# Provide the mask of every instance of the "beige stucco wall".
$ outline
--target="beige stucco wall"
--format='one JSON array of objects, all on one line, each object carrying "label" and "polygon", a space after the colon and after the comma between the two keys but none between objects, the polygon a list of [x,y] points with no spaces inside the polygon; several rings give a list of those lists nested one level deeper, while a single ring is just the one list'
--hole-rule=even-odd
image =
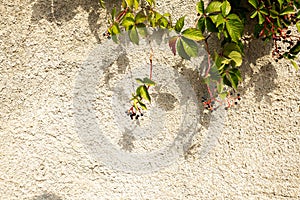
[{"label": "beige stucco wall", "polygon": [[[105,49],[107,41],[101,36],[106,27],[106,10],[99,8],[95,0],[54,1],[51,7],[51,1],[41,0],[33,1],[25,0],[1,1],[0,6],[0,172],[0,199],[269,199],[300,199],[300,92],[299,87],[300,73],[295,71],[287,62],[281,61],[277,63],[268,55],[271,47],[259,41],[246,42],[245,62],[242,68],[244,82],[240,88],[242,99],[241,104],[221,114],[224,125],[222,131],[209,135],[207,131],[213,124],[209,124],[212,116],[204,113],[200,106],[187,112],[200,114],[191,117],[188,121],[197,119],[196,130],[190,134],[191,138],[179,156],[160,168],[154,168],[144,173],[136,173],[128,166],[122,171],[122,159],[108,162],[105,154],[94,156],[102,150],[96,148],[92,154],[78,129],[74,101],[76,88],[85,84],[77,80],[91,53],[100,52],[104,56],[112,57],[109,48]],[[121,56],[105,73],[105,77],[99,77],[95,105],[95,117],[112,144],[128,155],[151,152],[175,139],[183,114],[180,98],[192,88],[195,93],[191,99],[201,97],[203,88],[197,84],[198,75],[189,62],[179,65],[180,58],[156,54],[156,78],[171,84],[164,95],[157,94],[154,104],[165,112],[167,119],[162,126],[160,120],[156,120],[157,112],[145,117],[144,121],[150,134],[135,135],[135,139],[129,144],[132,135],[120,135],[118,129],[121,125],[128,128],[121,115],[115,115],[119,110],[107,105],[114,105],[114,96],[117,92],[106,86],[117,85],[128,76],[129,70],[123,63],[127,63],[134,69],[142,60],[146,63],[147,55],[142,55],[138,59],[129,53],[125,58]],[[193,12],[195,1],[176,1],[157,1],[160,10],[172,12],[177,18],[181,12],[187,15],[187,23],[191,24],[195,16]],[[174,76],[182,77],[178,82],[166,81],[164,77],[172,78]],[[164,104],[165,99],[172,99],[171,103]],[[134,160],[138,168],[141,160]],[[164,130],[166,134],[159,133],[155,130]],[[151,120],[155,121],[155,126],[151,126]],[[142,74],[133,73],[135,77]],[[136,48],[140,53],[144,50]],[[104,49],[99,51],[99,46]],[[168,157],[161,162],[167,161]]]}]

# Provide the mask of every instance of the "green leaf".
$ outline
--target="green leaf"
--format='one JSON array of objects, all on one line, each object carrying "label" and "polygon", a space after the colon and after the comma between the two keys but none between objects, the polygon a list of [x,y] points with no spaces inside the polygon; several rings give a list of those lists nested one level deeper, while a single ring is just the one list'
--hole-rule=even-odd
[{"label": "green leaf", "polygon": [[139,0],[134,0],[134,8],[137,10],[139,6]]},{"label": "green leaf", "polygon": [[244,27],[242,22],[237,15],[233,14],[229,14],[227,18],[229,19],[226,24],[226,28],[233,42],[238,43],[239,39],[240,39],[243,32],[243,29]]},{"label": "green leaf", "polygon": [[136,24],[143,23],[145,22],[147,18],[144,13],[145,12],[142,11],[138,12],[135,18],[135,22]]},{"label": "green leaf", "polygon": [[278,17],[279,13],[275,10],[270,10],[270,16],[274,19]]},{"label": "green leaf", "polygon": [[130,28],[135,25],[135,20],[134,19],[130,17],[125,17],[127,18],[124,18],[122,22],[122,26],[124,26],[126,30],[132,29]]},{"label": "green leaf", "polygon": [[138,101],[139,104],[143,110],[147,110],[147,106],[143,103],[144,102]]},{"label": "green leaf", "polygon": [[299,70],[299,66],[297,64],[294,60],[290,60],[291,63],[297,72]]},{"label": "green leaf", "polygon": [[185,30],[182,33],[182,35],[186,38],[196,41],[200,41],[206,38],[203,36],[201,31],[195,28],[189,28]]},{"label": "green leaf", "polygon": [[185,59],[189,60],[190,58],[190,57],[185,51],[183,43],[181,38],[177,40],[176,45],[176,49],[179,55],[180,56]]},{"label": "green leaf", "polygon": [[259,12],[255,11],[251,14],[250,18],[254,18],[258,13]]},{"label": "green leaf", "polygon": [[137,24],[136,27],[138,32],[141,36],[146,37],[147,36],[147,32],[146,25],[141,23],[139,24]]},{"label": "green leaf", "polygon": [[183,17],[179,18],[176,23],[175,27],[175,31],[180,32],[181,32],[182,29],[184,25],[184,21],[185,17],[184,15]]},{"label": "green leaf", "polygon": [[144,84],[144,81],[142,79],[138,78],[136,78],[137,83],[142,84]]},{"label": "green leaf", "polygon": [[159,24],[161,28],[167,28],[167,27],[169,23],[167,19],[168,18],[166,18],[162,16],[159,20],[158,24]]},{"label": "green leaf", "polygon": [[129,29],[129,37],[130,39],[133,43],[138,45],[139,43],[139,38],[137,30],[135,26],[134,25],[130,31]]},{"label": "green leaf", "polygon": [[299,20],[296,24],[297,29],[300,34],[300,22]]},{"label": "green leaf", "polygon": [[242,54],[242,50],[240,46],[238,44],[234,43],[226,43],[224,46],[224,50],[223,55],[228,56],[230,52],[235,51],[236,51]]},{"label": "green leaf", "polygon": [[213,1],[210,3],[209,4],[206,9],[206,13],[211,13],[220,12],[221,10],[222,2],[218,1]]},{"label": "green leaf", "polygon": [[174,37],[170,38],[169,42],[169,46],[171,49],[174,55],[176,55],[176,44],[178,37],[176,36],[172,36]]},{"label": "green leaf", "polygon": [[145,77],[143,81],[145,85],[150,86],[154,86],[157,84],[155,82],[150,79],[146,77],[146,79]]},{"label": "green leaf", "polygon": [[284,8],[281,12],[280,15],[295,14],[295,12],[294,8],[289,6],[289,7]]},{"label": "green leaf", "polygon": [[236,51],[233,51],[229,53],[228,56],[228,57],[234,61],[235,65],[236,66],[240,66],[242,63],[242,57],[241,53]]},{"label": "green leaf", "polygon": [[226,0],[222,3],[222,4],[221,8],[222,14],[224,17],[228,15],[229,14],[231,10],[231,6],[229,2]]},{"label": "green leaf", "polygon": [[103,8],[105,8],[105,4],[104,0],[99,0],[100,6]]},{"label": "green leaf", "polygon": [[249,0],[248,2],[256,9],[257,9],[259,4],[258,1],[259,0]]},{"label": "green leaf", "polygon": [[218,94],[221,99],[224,100],[225,100],[228,94],[227,92],[223,92]]},{"label": "green leaf", "polygon": [[298,41],[296,45],[291,48],[289,52],[292,54],[297,55],[300,51],[300,41]]},{"label": "green leaf", "polygon": [[206,18],[202,17],[198,20],[197,27],[201,32],[204,32],[205,30],[205,22]]},{"label": "green leaf", "polygon": [[116,12],[116,8],[115,7],[112,9],[111,16],[112,20],[114,20]]},{"label": "green leaf", "polygon": [[216,22],[216,27],[218,27],[222,24],[226,22],[226,21],[222,14],[219,14]]},{"label": "green leaf", "polygon": [[261,13],[259,12],[258,11],[259,23],[260,24],[264,24],[262,23],[266,20],[265,19]]},{"label": "green leaf", "polygon": [[[262,8],[262,10],[261,8],[259,12],[265,15],[269,15],[268,10],[266,8]],[[276,13],[276,10],[272,10],[275,11]],[[271,9],[270,12],[272,11]]]},{"label": "green leaf", "polygon": [[216,25],[212,22],[211,18],[207,17],[205,19],[205,25],[208,31],[211,32],[218,32],[218,28],[217,30]]},{"label": "green leaf", "polygon": [[199,14],[204,14],[204,1],[202,0],[201,1],[197,3],[196,9]]},{"label": "green leaf", "polygon": [[[196,57],[198,54],[198,49],[197,45],[194,41],[184,37],[181,37],[177,43],[177,50],[180,56],[184,58],[184,59],[188,59],[188,60],[192,57]],[[181,48],[178,48],[178,45],[183,45],[179,47]]]},{"label": "green leaf", "polygon": [[140,96],[144,99],[150,102],[151,104],[151,98],[148,92],[148,90],[146,86],[145,85],[141,85],[143,86],[139,86],[141,87],[140,92]]},{"label": "green leaf", "polygon": [[112,35],[116,35],[120,33],[120,31],[118,23],[114,23],[112,27],[111,28],[111,33]]},{"label": "green leaf", "polygon": [[278,0],[279,6],[280,4],[280,9],[282,9],[282,7],[284,0]]}]

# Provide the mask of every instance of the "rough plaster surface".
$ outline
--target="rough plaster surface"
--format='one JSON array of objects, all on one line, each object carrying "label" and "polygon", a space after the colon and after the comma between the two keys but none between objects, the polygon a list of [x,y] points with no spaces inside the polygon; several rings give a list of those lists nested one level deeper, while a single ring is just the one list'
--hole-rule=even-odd
[{"label": "rough plaster surface", "polygon": [[[99,42],[104,43],[103,38],[98,37],[105,29],[106,11],[98,7],[96,1],[68,0],[50,2],[45,0],[31,1],[26,0],[2,1],[0,5],[0,120],[0,199],[160,199],[300,199],[300,132],[299,128],[300,112],[300,92],[299,88],[300,74],[284,61],[276,63],[269,57],[270,47],[258,41],[248,42],[245,63],[242,68],[245,81],[240,89],[243,98],[240,105],[228,111],[224,129],[218,137],[215,145],[204,158],[200,155],[202,151],[203,130],[195,133],[185,154],[163,169],[151,173],[141,174],[125,172],[113,169],[91,154],[78,133],[74,110],[74,86],[82,65]],[[108,134],[115,145],[123,146],[127,152],[154,150],[157,143],[143,142],[150,139],[144,135],[136,135],[135,147],[125,142],[132,141],[132,135],[114,136],[114,128],[107,127]],[[186,13],[192,24],[194,1],[158,1],[159,9],[169,11],[176,16],[181,12]],[[192,79],[190,83],[201,98],[203,88],[197,84],[197,73],[184,65],[180,65],[178,58],[173,59],[161,57],[156,57],[173,66],[183,77]],[[112,85],[124,78],[121,73],[114,72],[127,69],[121,63],[136,62],[128,55],[112,66],[100,82],[112,80]],[[103,96],[103,89],[99,86],[99,98],[95,102],[95,109],[98,114],[107,108],[105,103],[111,101],[112,97],[108,90],[107,98]],[[165,92],[167,96],[156,96],[165,99],[173,99],[172,103],[160,105],[166,110],[177,112],[178,103],[175,93]],[[210,118],[200,110],[200,124],[206,129]],[[171,140],[174,135],[154,135],[152,137],[161,137],[165,140]]]}]

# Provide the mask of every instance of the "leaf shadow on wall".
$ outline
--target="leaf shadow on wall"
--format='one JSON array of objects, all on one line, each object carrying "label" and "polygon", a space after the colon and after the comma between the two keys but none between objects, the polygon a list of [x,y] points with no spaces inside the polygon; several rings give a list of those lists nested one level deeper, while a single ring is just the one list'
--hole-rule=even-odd
[{"label": "leaf shadow on wall", "polygon": [[66,23],[73,19],[79,12],[79,8],[83,9],[84,11],[88,13],[88,19],[89,28],[91,32],[94,36],[98,43],[102,42],[99,36],[98,30],[101,25],[98,21],[101,12],[106,12],[107,17],[111,9],[120,4],[120,0],[111,1],[105,0],[106,9],[102,8],[98,0],[35,0],[37,1],[32,0],[33,3],[31,21],[35,23],[39,22],[40,20],[44,19],[59,26],[63,26],[65,22]]},{"label": "leaf shadow on wall", "polygon": [[[261,102],[263,100],[271,104],[271,99],[268,94],[272,92],[277,86],[275,82],[278,76],[275,66],[267,59],[273,59],[270,57],[268,58],[268,54],[272,51],[272,43],[265,43],[259,39],[252,39],[249,44],[245,46],[245,55],[244,62],[240,69],[244,80],[248,77],[251,78],[243,84],[245,85],[241,89],[241,93],[243,94],[247,88],[254,87],[255,98],[257,102]],[[252,64],[255,67],[251,67]]]}]

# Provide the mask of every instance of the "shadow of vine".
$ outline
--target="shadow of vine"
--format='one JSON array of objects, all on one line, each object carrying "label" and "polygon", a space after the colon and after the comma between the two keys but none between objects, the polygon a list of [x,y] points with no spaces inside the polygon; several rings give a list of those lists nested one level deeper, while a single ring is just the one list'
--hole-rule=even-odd
[{"label": "shadow of vine", "polygon": [[63,26],[67,22],[73,19],[79,12],[79,8],[83,9],[84,11],[88,13],[88,17],[89,29],[96,39],[99,44],[101,40],[97,31],[101,25],[98,21],[101,12],[106,12],[106,16],[110,10],[117,5],[120,5],[120,0],[116,0],[112,1],[107,0],[105,1],[106,9],[102,8],[98,0],[40,0],[32,1],[34,3],[32,7],[32,13],[31,20],[34,24],[43,19],[44,19],[59,26]]}]

